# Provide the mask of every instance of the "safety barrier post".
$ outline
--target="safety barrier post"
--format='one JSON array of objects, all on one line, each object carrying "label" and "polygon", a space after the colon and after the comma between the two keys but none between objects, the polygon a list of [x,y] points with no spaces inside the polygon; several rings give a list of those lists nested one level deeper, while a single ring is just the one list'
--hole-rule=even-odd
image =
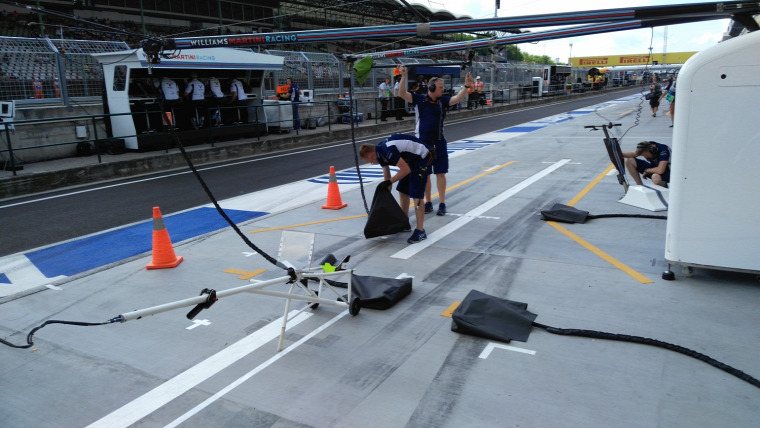
[{"label": "safety barrier post", "polygon": [[92,119],[93,129],[94,142],[97,155],[98,159],[98,163],[102,163],[101,152],[99,141],[97,133],[97,129],[95,117],[94,116],[90,119]]},{"label": "safety barrier post", "polygon": [[10,134],[7,123],[3,123],[5,131],[7,143],[9,160],[11,166],[11,170],[13,174],[13,176],[17,176],[16,170],[17,170],[14,159],[11,141],[10,136]]},{"label": "safety barrier post", "polygon": [[296,126],[296,119],[294,116],[292,119],[292,125],[295,129],[296,133],[296,135],[299,135],[300,127],[301,129],[300,118],[300,106],[297,105],[301,102],[290,101],[291,109],[291,111],[295,111],[295,109],[298,109],[299,115],[298,123]]},{"label": "safety barrier post", "polygon": [[[263,111],[263,100],[261,106],[256,105],[254,109],[254,111],[255,121],[258,126],[259,122],[259,109],[260,107]],[[257,141],[260,141],[261,137],[261,133],[257,132]],[[266,122],[265,124],[265,129],[266,127]]]},{"label": "safety barrier post", "polygon": [[[328,131],[331,131],[331,127],[332,121],[331,114],[330,101],[326,101],[327,110],[328,122]],[[337,102],[336,100],[336,104],[337,106]]]}]

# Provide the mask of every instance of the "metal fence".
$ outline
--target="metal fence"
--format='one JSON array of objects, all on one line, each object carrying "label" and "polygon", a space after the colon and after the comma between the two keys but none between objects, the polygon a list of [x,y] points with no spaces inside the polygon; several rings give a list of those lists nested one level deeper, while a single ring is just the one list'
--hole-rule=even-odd
[{"label": "metal fence", "polygon": [[130,49],[126,43],[105,41],[37,39],[17,37],[0,37],[0,101],[16,100],[18,104],[58,100],[68,97],[76,98],[101,97],[103,76],[100,66],[90,54],[94,53],[123,51]]},{"label": "metal fence", "polygon": [[278,85],[284,85],[286,79],[290,78],[302,89],[313,89],[315,94],[328,93],[335,93],[336,89],[340,92],[343,64],[332,54],[308,52],[299,52],[272,50],[268,50],[264,52],[271,55],[284,57],[284,69],[273,72],[272,76],[265,80],[265,90],[274,92]]},{"label": "metal fence", "polygon": [[[29,104],[52,101],[67,104],[67,99],[101,98],[103,77],[101,67],[90,54],[95,53],[130,50],[126,42],[112,41],[40,39],[17,37],[0,37],[0,101],[16,100],[17,104]],[[264,53],[284,57],[284,68],[267,75],[264,80],[264,89],[267,95],[274,95],[277,87],[284,84],[286,79],[290,78],[303,89],[312,89],[315,95],[335,95],[347,93],[351,77],[350,64],[329,53],[268,50]],[[487,91],[506,89],[522,85],[530,85],[533,77],[540,76],[543,65],[514,63],[479,62],[475,61],[469,70],[475,78],[480,75]],[[446,60],[435,60],[427,58],[400,57],[392,59],[378,59],[368,78],[361,85],[357,80],[353,80],[353,90],[358,94],[374,93],[385,78],[393,79],[393,68],[399,65],[436,65],[459,64]],[[449,88],[462,82],[466,71],[462,71],[459,77],[445,78],[445,85]]]}]

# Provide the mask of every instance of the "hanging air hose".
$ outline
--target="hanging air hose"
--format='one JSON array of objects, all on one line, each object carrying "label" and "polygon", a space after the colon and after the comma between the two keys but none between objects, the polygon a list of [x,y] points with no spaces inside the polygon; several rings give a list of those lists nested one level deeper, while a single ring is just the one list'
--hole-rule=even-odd
[{"label": "hanging air hose", "polygon": [[[349,117],[351,133],[351,139],[354,156],[356,170],[360,185],[360,190],[366,214],[369,214],[369,210],[366,199],[361,172],[359,165],[359,158],[358,151],[356,147],[355,132],[355,127],[354,123],[355,117],[353,91],[353,81],[355,77],[355,65],[353,65],[353,59],[352,57],[350,66],[349,89]],[[370,63],[369,67],[371,67],[372,58],[368,57],[364,57],[360,62],[368,59]]]},{"label": "hanging air hose", "polygon": [[[293,268],[289,268],[253,244],[229,217],[222,208],[205,182],[195,167],[175,131],[173,129],[171,133],[188,165],[198,181],[219,213],[232,228],[243,240],[248,246],[267,260],[274,265],[287,271],[290,277],[295,280],[297,276]],[[33,335],[42,328],[50,324],[60,324],[80,326],[97,326],[120,322],[122,321],[117,317],[104,322],[97,323],[54,320],[49,320],[28,332],[26,345],[16,345],[2,339],[0,339],[0,343],[15,348],[30,348],[33,344]]]},{"label": "hanging air hose", "polygon": [[[250,241],[237,226],[227,215],[220,205],[211,191],[195,167],[175,131],[173,129],[171,133],[178,147],[189,167],[204,190],[218,212],[245,243],[252,249],[263,257],[272,264],[285,270],[289,270],[290,269],[266,253]],[[294,277],[293,272],[290,276]]]}]

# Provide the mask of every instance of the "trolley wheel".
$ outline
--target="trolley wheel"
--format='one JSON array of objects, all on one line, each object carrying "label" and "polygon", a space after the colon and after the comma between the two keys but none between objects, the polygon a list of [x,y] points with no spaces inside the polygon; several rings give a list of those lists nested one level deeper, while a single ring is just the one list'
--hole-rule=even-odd
[{"label": "trolley wheel", "polygon": [[360,298],[356,297],[351,300],[351,301],[349,305],[349,314],[353,316],[359,315],[358,314],[361,308],[361,302]]},{"label": "trolley wheel", "polygon": [[[311,309],[315,309],[318,308],[319,304],[318,302],[307,302],[307,304]],[[317,290],[313,290],[315,295],[318,296],[318,292]]]},{"label": "trolley wheel", "polygon": [[686,277],[691,277],[693,274],[693,267],[689,266],[683,266],[682,271],[683,276]]}]

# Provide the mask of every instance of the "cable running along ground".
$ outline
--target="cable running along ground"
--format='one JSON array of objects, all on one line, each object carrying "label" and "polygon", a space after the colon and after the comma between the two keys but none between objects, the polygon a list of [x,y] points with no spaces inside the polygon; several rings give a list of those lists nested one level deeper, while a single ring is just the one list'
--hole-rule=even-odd
[{"label": "cable running along ground", "polygon": [[36,332],[42,328],[50,324],[60,324],[80,326],[96,326],[109,324],[115,321],[111,320],[99,323],[77,322],[71,321],[53,320],[49,320],[44,322],[44,323],[33,329],[27,334],[27,345],[16,345],[0,338],[0,343],[1,343],[10,347],[24,349],[29,348],[33,346],[33,337]]},{"label": "cable running along ground", "polygon": [[638,336],[624,335],[592,330],[576,329],[565,329],[553,327],[534,322],[533,321],[532,325],[553,334],[569,336],[588,337],[586,338],[611,340],[641,344],[658,347],[683,354],[706,363],[738,378],[760,389],[760,381],[742,371],[727,365],[708,356],[684,347],[654,339]]}]

